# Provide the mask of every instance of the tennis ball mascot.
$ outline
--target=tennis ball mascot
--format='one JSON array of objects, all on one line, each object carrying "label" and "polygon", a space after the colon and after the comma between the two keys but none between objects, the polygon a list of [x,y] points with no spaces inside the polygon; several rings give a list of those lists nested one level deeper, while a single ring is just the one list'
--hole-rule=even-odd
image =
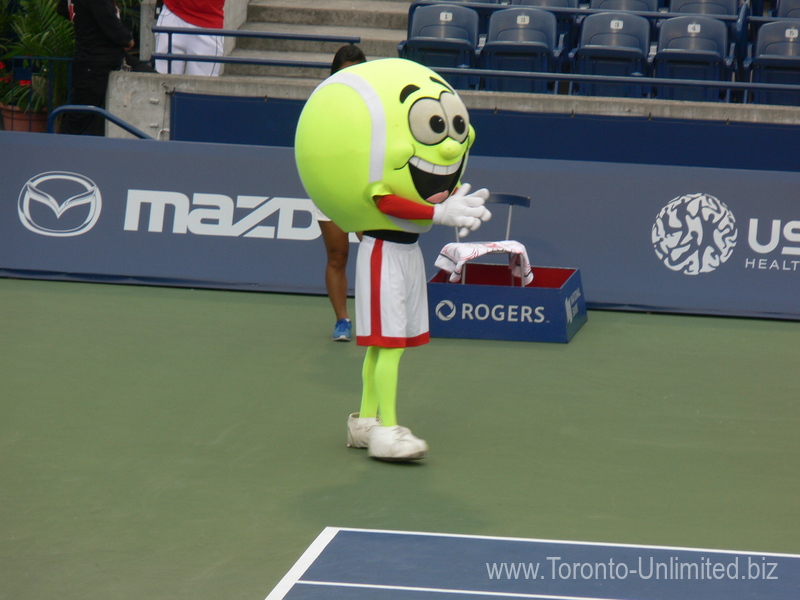
[{"label": "tennis ball mascot", "polygon": [[356,337],[358,345],[368,347],[362,371],[363,386],[360,410],[348,418],[348,447],[368,448],[369,456],[380,460],[407,461],[424,458],[428,444],[397,423],[396,404],[399,362],[404,349],[429,342],[427,288],[423,258],[417,239],[435,223],[460,228],[461,236],[475,230],[491,216],[484,203],[490,193],[484,189],[471,193],[469,184],[459,184],[475,134],[465,106],[453,88],[430,69],[403,59],[382,59],[347,67],[321,83],[308,100],[299,119],[295,143],[296,161],[301,180],[311,199],[344,231],[363,231],[356,264]]}]

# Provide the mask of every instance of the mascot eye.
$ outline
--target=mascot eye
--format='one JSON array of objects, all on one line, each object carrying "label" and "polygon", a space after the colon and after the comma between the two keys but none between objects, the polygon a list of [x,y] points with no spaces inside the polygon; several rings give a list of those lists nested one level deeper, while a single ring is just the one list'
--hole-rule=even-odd
[{"label": "mascot eye", "polygon": [[430,128],[436,133],[443,133],[446,127],[446,123],[444,119],[439,115],[435,115],[430,118]]},{"label": "mascot eye", "polygon": [[465,106],[458,96],[450,93],[443,93],[440,99],[443,108],[448,118],[448,122],[451,123],[450,135],[460,143],[464,142],[468,136],[469,128],[468,112]]},{"label": "mascot eye", "polygon": [[447,116],[440,102],[431,98],[421,98],[412,105],[409,111],[408,117],[410,129],[413,136],[418,142],[427,145],[434,145],[439,143],[447,137]]}]

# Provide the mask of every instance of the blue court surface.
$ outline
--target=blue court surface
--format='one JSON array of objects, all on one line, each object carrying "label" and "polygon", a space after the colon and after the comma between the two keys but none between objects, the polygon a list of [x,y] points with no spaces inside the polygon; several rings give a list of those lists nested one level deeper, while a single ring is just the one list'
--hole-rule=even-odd
[{"label": "blue court surface", "polygon": [[800,555],[559,541],[340,528],[327,527],[318,537],[268,596],[266,600],[359,600],[513,598],[533,598],[547,600],[795,600],[800,592]]}]

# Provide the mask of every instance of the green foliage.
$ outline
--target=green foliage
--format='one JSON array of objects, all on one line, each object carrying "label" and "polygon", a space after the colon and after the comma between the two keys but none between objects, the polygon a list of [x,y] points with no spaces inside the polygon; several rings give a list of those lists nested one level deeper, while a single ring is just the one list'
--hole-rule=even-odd
[{"label": "green foliage", "polygon": [[11,17],[11,28],[18,38],[7,51],[7,54],[54,57],[71,57],[74,49],[74,33],[71,23],[57,13],[57,0],[21,0],[20,5],[22,9]]},{"label": "green foliage", "polygon": [[0,56],[4,55],[6,51],[6,46],[9,42],[8,36],[10,35],[11,27],[11,20],[12,16],[10,4],[10,0],[0,0]]},{"label": "green foliage", "polygon": [[45,60],[49,58],[67,58],[72,56],[74,51],[74,31],[71,23],[57,13],[57,0],[19,0],[19,10],[9,15],[9,0],[0,0],[0,26],[5,19],[14,39],[7,38],[0,41],[0,50],[7,69],[28,71],[29,76],[12,78],[0,87],[0,102],[18,107],[27,111],[37,111],[46,108],[52,95],[52,106],[62,105],[67,96],[68,61]]},{"label": "green foliage", "polygon": [[117,6],[120,12],[120,16],[121,20],[125,26],[132,34],[138,46],[140,37],[140,22],[141,0],[117,0]]}]

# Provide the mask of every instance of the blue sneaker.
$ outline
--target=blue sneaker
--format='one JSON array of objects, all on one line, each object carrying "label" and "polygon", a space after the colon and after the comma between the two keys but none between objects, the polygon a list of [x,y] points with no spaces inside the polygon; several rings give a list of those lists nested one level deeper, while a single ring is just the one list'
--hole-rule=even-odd
[{"label": "blue sneaker", "polygon": [[336,322],[332,338],[335,341],[340,341],[349,342],[351,339],[352,322],[347,319],[340,319]]}]

